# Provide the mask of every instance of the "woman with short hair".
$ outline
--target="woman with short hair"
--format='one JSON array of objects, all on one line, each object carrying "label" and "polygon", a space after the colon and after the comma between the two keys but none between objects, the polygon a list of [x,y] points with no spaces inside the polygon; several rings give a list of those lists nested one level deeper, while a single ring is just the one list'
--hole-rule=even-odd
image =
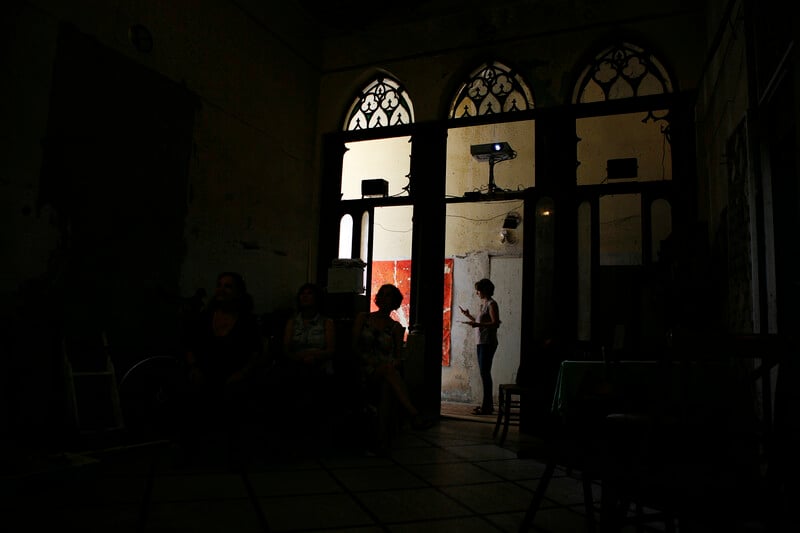
[{"label": "woman with short hair", "polygon": [[469,319],[465,323],[476,329],[476,337],[477,357],[483,389],[482,394],[482,403],[473,410],[473,414],[480,415],[490,415],[494,413],[493,404],[493,382],[491,372],[493,361],[498,345],[497,330],[500,326],[499,307],[493,297],[495,286],[489,279],[485,278],[475,282],[475,289],[481,301],[478,316],[474,317],[470,311],[459,306],[460,311]]}]

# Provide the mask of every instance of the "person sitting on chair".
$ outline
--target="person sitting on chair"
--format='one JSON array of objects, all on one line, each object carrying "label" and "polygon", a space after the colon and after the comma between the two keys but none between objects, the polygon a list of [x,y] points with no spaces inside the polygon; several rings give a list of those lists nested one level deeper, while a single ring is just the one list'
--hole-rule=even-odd
[{"label": "person sitting on chair", "polygon": [[296,298],[297,313],[285,323],[283,339],[285,374],[286,382],[282,386],[302,385],[302,391],[308,391],[299,400],[302,420],[318,419],[331,407],[333,378],[334,371],[332,358],[336,349],[334,320],[320,313],[324,295],[323,289],[312,283],[305,283],[298,289]]},{"label": "person sitting on chair", "polygon": [[262,352],[262,340],[258,322],[253,312],[253,304],[242,276],[234,272],[222,272],[217,277],[216,289],[205,310],[200,313],[190,328],[186,342],[186,362],[188,366],[188,394],[184,413],[190,434],[198,437],[198,433],[220,426],[228,430],[228,437],[237,436],[245,415],[250,409],[251,378],[260,360]]},{"label": "person sitting on chair", "polygon": [[[427,429],[433,422],[423,417],[410,399],[406,384],[400,371],[402,364],[400,357],[400,351],[404,344],[405,328],[391,316],[391,312],[399,308],[404,297],[397,287],[391,284],[383,284],[373,298],[378,310],[369,313],[361,312],[356,316],[353,327],[353,347],[362,364],[362,371],[365,384],[369,389],[377,390],[381,399],[393,398],[397,400],[411,418],[411,424],[414,429]],[[382,426],[379,437],[385,440],[379,445],[386,446],[387,420],[379,414],[379,422]]]}]

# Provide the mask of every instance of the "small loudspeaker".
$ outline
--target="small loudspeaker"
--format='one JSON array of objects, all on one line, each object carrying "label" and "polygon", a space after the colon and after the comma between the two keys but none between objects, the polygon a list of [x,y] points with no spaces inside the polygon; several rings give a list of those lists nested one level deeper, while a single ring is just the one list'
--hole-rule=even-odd
[{"label": "small loudspeaker", "polygon": [[607,160],[607,177],[609,180],[616,179],[628,179],[638,177],[638,158],[621,158],[619,159],[611,159]]},{"label": "small loudspeaker", "polygon": [[384,197],[388,196],[388,181],[383,179],[365,179],[361,181],[361,191],[362,197]]}]

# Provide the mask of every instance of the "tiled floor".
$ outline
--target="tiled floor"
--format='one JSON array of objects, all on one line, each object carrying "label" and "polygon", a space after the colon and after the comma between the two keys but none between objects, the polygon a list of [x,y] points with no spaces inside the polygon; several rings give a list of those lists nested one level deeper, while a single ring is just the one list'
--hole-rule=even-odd
[{"label": "tiled floor", "polygon": [[[467,415],[472,406],[444,405],[440,424],[423,431],[403,430],[393,442],[389,456],[372,456],[355,446],[311,446],[303,450],[290,447],[263,448],[264,454],[254,453],[245,477],[230,470],[221,455],[179,467],[166,452],[159,463],[145,531],[240,532],[417,532],[516,532],[544,467],[537,461],[517,459],[517,451],[527,439],[512,427],[502,447],[493,438],[494,418]],[[4,509],[11,517],[9,533],[56,527],[61,530],[118,532],[135,531],[147,465],[142,461],[87,473],[67,483],[52,482],[25,499],[17,496],[17,503]],[[560,470],[548,489],[547,497],[535,521],[535,531],[567,532],[584,530],[582,493],[579,481]]]}]

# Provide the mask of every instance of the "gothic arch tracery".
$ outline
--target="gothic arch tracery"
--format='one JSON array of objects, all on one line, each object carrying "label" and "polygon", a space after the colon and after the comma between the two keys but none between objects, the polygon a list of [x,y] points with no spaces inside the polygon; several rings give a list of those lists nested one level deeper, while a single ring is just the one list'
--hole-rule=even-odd
[{"label": "gothic arch tracery", "polygon": [[496,61],[491,61],[480,66],[471,73],[468,80],[464,82],[453,100],[447,118],[454,119],[520,111],[533,109],[534,103],[531,92],[521,75],[505,65]]}]

